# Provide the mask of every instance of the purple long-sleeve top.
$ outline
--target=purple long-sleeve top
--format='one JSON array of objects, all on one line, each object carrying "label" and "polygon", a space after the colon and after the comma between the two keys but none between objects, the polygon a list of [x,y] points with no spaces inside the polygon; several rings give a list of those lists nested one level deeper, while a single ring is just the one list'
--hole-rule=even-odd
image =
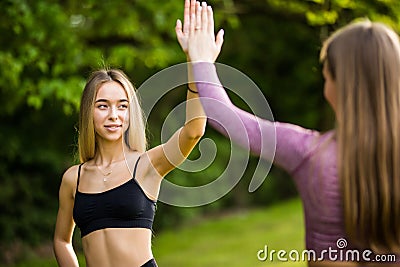
[{"label": "purple long-sleeve top", "polygon": [[[346,238],[344,227],[342,204],[337,168],[336,149],[336,144],[333,131],[322,134],[316,131],[309,130],[292,124],[275,122],[262,119],[240,109],[233,105],[220,82],[214,64],[201,62],[193,64],[193,70],[194,78],[206,115],[210,118],[209,123],[216,129],[229,137],[235,142],[249,149],[255,154],[285,169],[293,178],[303,203],[306,232],[306,248],[320,253],[324,250],[337,249],[337,241],[342,238]],[[274,156],[275,140],[277,142]],[[349,244],[347,248],[353,247]]]}]

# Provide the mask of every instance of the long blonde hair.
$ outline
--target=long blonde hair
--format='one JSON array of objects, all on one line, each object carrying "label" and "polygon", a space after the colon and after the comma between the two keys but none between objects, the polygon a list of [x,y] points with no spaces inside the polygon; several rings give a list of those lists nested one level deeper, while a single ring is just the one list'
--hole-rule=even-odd
[{"label": "long blonde hair", "polygon": [[353,23],[334,33],[324,44],[321,53],[321,61],[325,62],[336,84],[337,106],[336,110],[337,122],[338,164],[343,200],[344,215],[346,231],[349,239],[359,246],[366,246],[376,251],[383,251],[400,252],[400,47],[398,35],[386,25],[376,22],[362,21]]},{"label": "long blonde hair", "polygon": [[81,99],[79,119],[79,135],[78,142],[79,158],[82,163],[94,158],[97,150],[96,141],[96,137],[93,119],[93,113],[96,95],[98,90],[101,86],[103,84],[110,81],[117,81],[125,90],[130,104],[129,107],[129,126],[124,135],[125,142],[130,149],[143,153],[146,149],[147,144],[143,112],[135,89],[129,79],[121,70],[113,69],[103,69],[92,72],[85,86]]}]

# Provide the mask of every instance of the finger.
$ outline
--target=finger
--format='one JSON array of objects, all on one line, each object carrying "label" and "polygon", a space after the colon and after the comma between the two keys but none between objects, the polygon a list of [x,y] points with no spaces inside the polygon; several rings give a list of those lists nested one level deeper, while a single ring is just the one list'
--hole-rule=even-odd
[{"label": "finger", "polygon": [[190,18],[190,0],[185,0],[184,9],[184,18],[183,29],[183,33],[187,33],[189,32]]},{"label": "finger", "polygon": [[182,21],[181,23],[180,19],[177,19],[175,28],[176,34],[178,37],[182,34]]},{"label": "finger", "polygon": [[192,18],[193,14],[195,17],[196,12],[195,14],[196,10],[196,2],[198,1],[194,0],[191,0],[190,3],[190,13],[189,11],[190,18],[190,22],[192,22]]},{"label": "finger", "polygon": [[176,25],[175,30],[177,39],[180,45],[182,45],[182,41],[184,40],[185,36],[185,35],[182,31],[182,24],[180,20],[178,19],[176,23]]},{"label": "finger", "polygon": [[221,50],[221,48],[223,44],[224,38],[223,40],[224,34],[224,30],[222,29],[217,33],[216,40],[216,45],[219,50]]},{"label": "finger", "polygon": [[208,6],[207,9],[208,23],[207,28],[208,32],[212,34],[213,36],[214,34],[214,24],[213,11],[211,6]]},{"label": "finger", "polygon": [[190,34],[193,34],[195,29],[196,23],[196,16],[195,12],[196,0],[192,0],[190,3],[190,21],[189,30]]},{"label": "finger", "polygon": [[208,14],[207,10],[208,10],[206,2],[202,2],[201,15],[201,30],[203,31],[207,31],[208,25]]},{"label": "finger", "polygon": [[201,29],[201,9],[200,2],[196,2],[196,24],[195,29]]}]

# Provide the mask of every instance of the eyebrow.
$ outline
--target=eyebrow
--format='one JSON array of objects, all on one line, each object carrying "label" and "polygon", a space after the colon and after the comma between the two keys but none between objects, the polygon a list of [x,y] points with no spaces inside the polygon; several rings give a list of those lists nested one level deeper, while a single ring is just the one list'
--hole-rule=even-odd
[{"label": "eyebrow", "polygon": [[[102,102],[111,102],[107,99],[99,99],[95,101],[95,103]],[[128,102],[128,100],[126,99],[121,99],[118,101],[119,103],[124,102]]]}]

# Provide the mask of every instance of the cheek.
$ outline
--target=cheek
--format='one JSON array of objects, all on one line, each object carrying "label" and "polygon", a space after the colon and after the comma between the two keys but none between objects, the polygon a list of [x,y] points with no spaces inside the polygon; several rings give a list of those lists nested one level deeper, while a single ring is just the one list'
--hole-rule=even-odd
[{"label": "cheek", "polygon": [[101,113],[95,110],[93,113],[93,118],[95,125],[99,123],[100,122],[102,117]]},{"label": "cheek", "polygon": [[106,115],[102,112],[98,110],[94,110],[93,115],[93,117],[94,127],[96,131],[101,128],[104,123],[104,122]]},{"label": "cheek", "polygon": [[129,125],[129,112],[127,111],[123,114],[122,115],[123,127],[124,131],[128,129]]}]

